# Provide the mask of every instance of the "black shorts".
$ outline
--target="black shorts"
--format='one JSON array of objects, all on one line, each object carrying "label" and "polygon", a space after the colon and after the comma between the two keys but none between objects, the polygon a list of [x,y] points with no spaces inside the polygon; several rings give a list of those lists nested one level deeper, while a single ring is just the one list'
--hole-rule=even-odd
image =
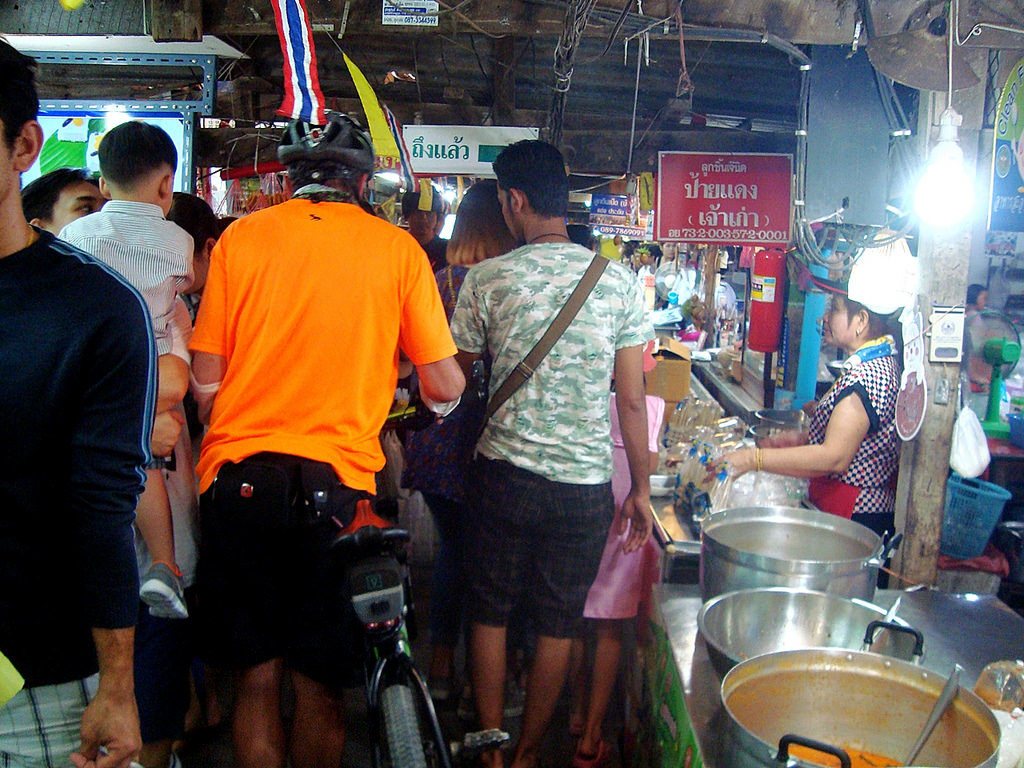
[{"label": "black shorts", "polygon": [[201,497],[201,543],[198,574],[198,631],[201,656],[212,665],[230,669],[245,669],[281,657],[288,667],[332,688],[360,683],[362,646],[344,588],[343,566],[336,553],[329,553],[329,544],[352,515],[356,502],[368,494],[343,486],[329,470],[326,506],[316,509],[312,502],[313,490],[304,466],[317,465],[321,479],[326,465],[279,454],[260,453],[237,463],[222,466],[214,483]]},{"label": "black shorts", "polygon": [[574,637],[582,626],[585,598],[596,576],[615,509],[610,483],[586,485],[555,482],[504,461],[476,458],[471,471],[468,502],[467,549],[469,584],[468,612],[473,621],[493,626],[506,626],[511,609],[519,605],[540,635],[558,638]]}]

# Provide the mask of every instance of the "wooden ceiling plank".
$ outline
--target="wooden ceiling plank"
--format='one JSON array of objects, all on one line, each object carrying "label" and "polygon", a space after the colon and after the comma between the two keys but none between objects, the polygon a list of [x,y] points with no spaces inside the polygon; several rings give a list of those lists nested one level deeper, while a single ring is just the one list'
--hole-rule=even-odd
[{"label": "wooden ceiling plank", "polygon": [[201,42],[203,38],[202,0],[143,0],[150,3],[150,29],[155,42]]}]

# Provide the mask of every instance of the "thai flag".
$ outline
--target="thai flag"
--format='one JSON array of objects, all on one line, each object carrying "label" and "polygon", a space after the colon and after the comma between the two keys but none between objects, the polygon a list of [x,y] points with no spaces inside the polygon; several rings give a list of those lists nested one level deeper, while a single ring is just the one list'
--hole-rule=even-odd
[{"label": "thai flag", "polygon": [[324,104],[324,99],[319,83],[316,58],[309,18],[304,0],[272,0],[284,62],[285,99],[277,112],[282,115],[317,125],[325,125],[327,121]]},{"label": "thai flag", "polygon": [[397,120],[389,108],[381,102],[380,105],[382,107],[389,130],[394,138],[398,149],[401,171],[408,188],[415,186],[415,178],[413,173],[411,160],[408,149],[405,144],[401,128]]}]

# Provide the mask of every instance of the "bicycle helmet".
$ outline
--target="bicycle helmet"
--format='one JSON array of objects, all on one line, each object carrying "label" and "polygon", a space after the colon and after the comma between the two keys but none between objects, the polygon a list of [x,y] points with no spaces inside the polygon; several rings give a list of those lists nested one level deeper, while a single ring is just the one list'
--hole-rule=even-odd
[{"label": "bicycle helmet", "polygon": [[371,139],[356,121],[344,114],[331,112],[327,114],[328,122],[324,127],[297,120],[291,122],[282,136],[277,150],[280,163],[290,165],[304,161],[334,161],[361,173],[372,173],[375,166],[375,155]]}]

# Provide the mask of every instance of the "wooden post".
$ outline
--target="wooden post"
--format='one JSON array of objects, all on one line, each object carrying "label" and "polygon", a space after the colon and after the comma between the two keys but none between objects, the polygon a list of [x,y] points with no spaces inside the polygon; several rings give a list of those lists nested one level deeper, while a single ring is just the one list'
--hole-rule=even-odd
[{"label": "wooden post", "polygon": [[190,42],[201,42],[203,38],[202,5],[201,0],[145,0],[149,2],[150,14],[150,30],[155,42],[185,41]]},{"label": "wooden post", "polygon": [[[925,371],[928,388],[927,411],[920,431],[914,440],[903,444],[896,497],[896,528],[904,532],[904,541],[894,561],[895,570],[909,582],[931,584],[935,581],[945,503],[952,429],[957,410],[958,364],[929,363],[927,355],[931,340],[926,339]],[[942,230],[921,227],[918,254],[920,269],[920,309],[927,330],[932,304],[955,305],[965,302],[972,237],[973,222],[969,220],[958,226]],[[959,135],[967,166],[975,168],[984,102],[984,83],[954,94],[954,107],[965,117]],[[925,137],[933,137],[938,117],[946,105],[946,94],[934,93],[926,101],[923,91],[919,133]],[[976,178],[976,202],[970,218],[985,217],[987,208],[984,197],[988,184]],[[949,399],[944,403],[935,402],[940,383],[948,384]],[[933,144],[933,138],[923,148],[924,154]],[[987,167],[977,171],[984,175]]]},{"label": "wooden post", "polygon": [[516,98],[515,77],[515,44],[516,38],[510,36],[497,39],[493,42],[492,86],[493,111],[492,122],[496,125],[515,125],[515,102]]}]

